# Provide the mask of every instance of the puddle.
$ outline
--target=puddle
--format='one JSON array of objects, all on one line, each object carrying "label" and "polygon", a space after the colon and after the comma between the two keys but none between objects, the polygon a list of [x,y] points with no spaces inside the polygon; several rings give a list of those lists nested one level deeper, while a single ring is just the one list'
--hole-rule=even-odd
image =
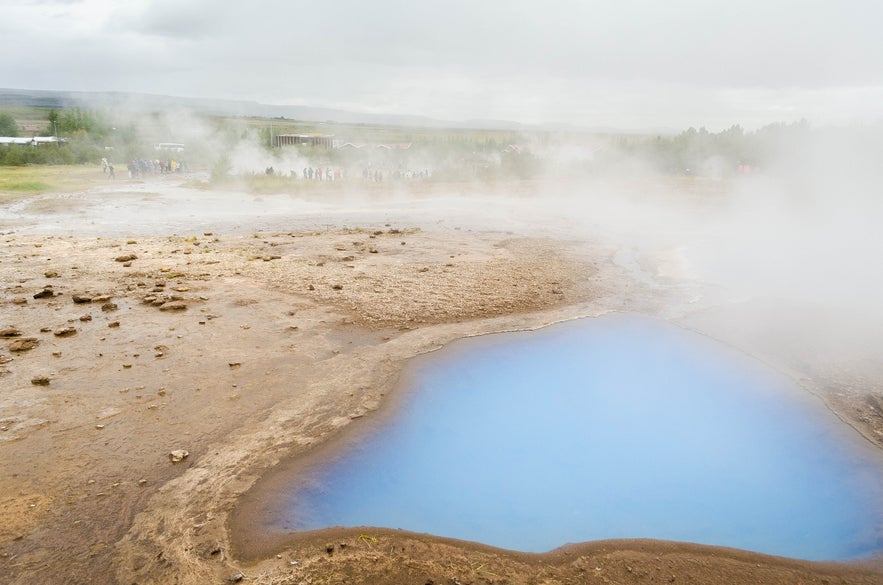
[{"label": "puddle", "polygon": [[414,361],[406,375],[410,381],[389,421],[330,460],[300,468],[267,528],[298,532],[337,526],[380,526],[469,540],[520,551],[543,552],[567,543],[614,538],[653,538],[726,546],[808,560],[844,560],[866,557],[882,551],[883,463],[880,454],[806,392],[756,361],[704,337],[649,318],[617,315],[565,323],[533,332],[487,336],[458,342],[439,352]]}]

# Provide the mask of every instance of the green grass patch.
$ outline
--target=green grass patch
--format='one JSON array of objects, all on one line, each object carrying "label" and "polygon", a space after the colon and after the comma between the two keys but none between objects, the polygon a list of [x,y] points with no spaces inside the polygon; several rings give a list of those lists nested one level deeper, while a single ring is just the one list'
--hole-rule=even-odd
[{"label": "green grass patch", "polygon": [[52,186],[47,183],[39,181],[24,181],[20,182],[10,182],[4,186],[4,189],[13,192],[41,192],[49,190]]},{"label": "green grass patch", "polygon": [[43,191],[72,192],[86,189],[90,187],[108,181],[97,165],[36,165],[17,167],[0,167],[0,192],[38,192]]},{"label": "green grass patch", "polygon": [[8,203],[35,195],[46,193],[69,193],[87,190],[97,185],[107,183],[107,179],[96,165],[36,165],[32,166],[12,167],[0,166],[0,204]]}]

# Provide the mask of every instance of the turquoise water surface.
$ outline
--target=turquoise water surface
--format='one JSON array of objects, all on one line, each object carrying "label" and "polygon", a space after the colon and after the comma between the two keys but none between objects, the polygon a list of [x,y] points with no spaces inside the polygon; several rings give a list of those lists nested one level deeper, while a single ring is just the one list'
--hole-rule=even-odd
[{"label": "turquoise water surface", "polygon": [[613,538],[652,538],[728,546],[795,558],[843,560],[869,556],[883,551],[883,463],[878,452],[807,393],[762,364],[709,339],[656,320],[636,316],[618,315],[559,324],[534,332],[486,336],[458,342],[411,365],[412,382],[389,422],[334,460],[309,470],[293,488],[278,527],[290,530],[309,530],[337,526],[382,526],[463,539],[521,551],[544,552],[566,543]]}]

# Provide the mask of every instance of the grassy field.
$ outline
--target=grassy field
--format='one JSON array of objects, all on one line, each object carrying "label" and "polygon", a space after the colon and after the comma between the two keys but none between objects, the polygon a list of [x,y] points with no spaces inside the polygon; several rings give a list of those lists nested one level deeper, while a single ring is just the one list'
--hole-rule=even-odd
[{"label": "grassy field", "polygon": [[5,203],[30,195],[48,192],[74,192],[83,190],[107,181],[99,167],[92,165],[64,165],[62,166],[38,166],[8,167],[0,166],[0,203]]}]

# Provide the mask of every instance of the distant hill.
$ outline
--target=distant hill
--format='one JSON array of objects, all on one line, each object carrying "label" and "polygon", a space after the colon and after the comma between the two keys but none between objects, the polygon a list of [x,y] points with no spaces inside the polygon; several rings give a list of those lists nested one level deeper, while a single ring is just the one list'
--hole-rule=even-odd
[{"label": "distant hill", "polygon": [[353,123],[419,127],[512,130],[518,130],[526,127],[516,122],[497,120],[473,120],[460,122],[413,115],[378,114],[308,106],[273,105],[250,101],[190,98],[169,96],[119,92],[83,92],[48,90],[0,89],[0,107],[30,107],[50,109],[76,108],[89,109],[104,109],[137,112],[151,112],[175,109],[184,109],[209,114],[246,117],[279,118],[313,122],[333,121],[339,123]]},{"label": "distant hill", "polygon": [[51,109],[75,108],[143,112],[183,109],[212,115],[269,118],[284,118],[292,120],[311,122],[333,122],[347,124],[368,124],[391,126],[480,130],[525,131],[556,131],[614,135],[675,135],[681,130],[670,128],[650,128],[638,130],[625,130],[608,127],[589,128],[566,124],[538,125],[523,124],[515,121],[477,119],[461,121],[444,120],[424,116],[369,113],[319,107],[265,104],[254,101],[191,98],[160,95],[120,92],[86,92],[51,90],[0,89],[0,107],[29,107]]}]

